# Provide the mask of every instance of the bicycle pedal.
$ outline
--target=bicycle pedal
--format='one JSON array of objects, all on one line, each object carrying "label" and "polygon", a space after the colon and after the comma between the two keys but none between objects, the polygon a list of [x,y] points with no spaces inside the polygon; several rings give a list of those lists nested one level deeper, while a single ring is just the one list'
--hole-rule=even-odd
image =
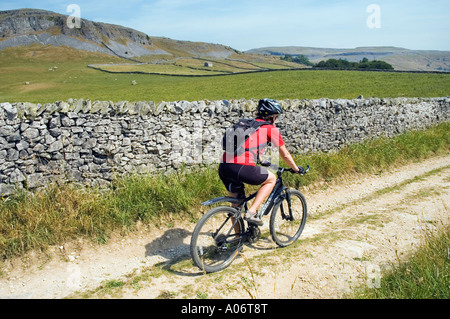
[{"label": "bicycle pedal", "polygon": [[244,218],[244,220],[245,220],[249,223],[259,226],[263,226],[264,225],[263,221],[259,218],[258,218],[255,216],[247,216],[247,214]]}]

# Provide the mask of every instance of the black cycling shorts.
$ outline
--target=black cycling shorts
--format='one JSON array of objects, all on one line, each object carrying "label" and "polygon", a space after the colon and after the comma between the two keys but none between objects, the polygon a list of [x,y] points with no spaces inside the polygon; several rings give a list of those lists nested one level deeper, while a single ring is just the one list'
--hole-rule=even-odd
[{"label": "black cycling shorts", "polygon": [[222,181],[229,192],[241,194],[244,190],[244,183],[252,185],[260,185],[266,181],[269,175],[268,171],[265,167],[236,164],[228,163],[221,163],[219,166],[219,175]]}]

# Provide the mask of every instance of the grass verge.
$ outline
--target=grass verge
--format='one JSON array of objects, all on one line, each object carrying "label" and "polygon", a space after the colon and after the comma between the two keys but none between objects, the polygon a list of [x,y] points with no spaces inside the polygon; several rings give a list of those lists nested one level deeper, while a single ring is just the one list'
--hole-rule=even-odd
[{"label": "grass verge", "polygon": [[366,287],[356,291],[350,298],[369,299],[450,299],[450,225],[443,225],[437,232],[427,232],[424,236],[424,243],[406,262],[393,265],[389,270],[383,271],[379,288],[368,288]]},{"label": "grass verge", "polygon": [[[65,242],[82,237],[102,243],[106,242],[111,234],[118,231],[126,232],[133,231],[137,223],[160,223],[171,218],[189,219],[194,220],[198,216],[199,204],[204,200],[223,195],[225,190],[219,179],[215,165],[190,173],[186,170],[169,175],[144,175],[123,177],[114,181],[110,188],[101,190],[84,188],[71,184],[53,185],[36,192],[21,191],[0,202],[0,259],[6,259],[20,255],[31,250],[44,250],[50,245],[61,245]],[[353,173],[376,173],[411,161],[415,161],[436,155],[448,154],[450,146],[449,122],[421,131],[412,131],[390,139],[380,138],[345,147],[340,152],[321,153],[295,157],[298,164],[311,164],[312,171],[305,176],[286,175],[286,183],[294,187],[305,185],[321,180],[327,181]]]}]

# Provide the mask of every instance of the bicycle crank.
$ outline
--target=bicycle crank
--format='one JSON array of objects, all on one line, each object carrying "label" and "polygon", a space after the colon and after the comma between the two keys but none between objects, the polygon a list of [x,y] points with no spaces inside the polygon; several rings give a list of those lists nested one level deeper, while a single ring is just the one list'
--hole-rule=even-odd
[{"label": "bicycle crank", "polygon": [[261,232],[258,226],[254,225],[250,225],[247,232],[247,242],[251,244],[255,243],[256,242],[260,239]]}]

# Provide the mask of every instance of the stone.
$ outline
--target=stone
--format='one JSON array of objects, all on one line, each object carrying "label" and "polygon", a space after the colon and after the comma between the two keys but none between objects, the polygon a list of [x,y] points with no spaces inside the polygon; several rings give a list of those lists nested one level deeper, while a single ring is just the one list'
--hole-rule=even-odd
[{"label": "stone", "polygon": [[11,121],[15,119],[18,115],[18,111],[16,107],[9,103],[1,103],[0,106],[0,108],[3,108],[7,119]]},{"label": "stone", "polygon": [[56,138],[57,137],[61,135],[62,134],[62,130],[58,127],[56,128],[50,129],[48,130],[51,136]]},{"label": "stone", "polygon": [[17,161],[19,158],[19,151],[14,149],[10,149],[9,148],[8,153],[6,157],[6,160],[12,162]]},{"label": "stone", "polygon": [[97,140],[95,138],[91,138],[86,141],[86,142],[82,144],[82,148],[86,150],[87,149],[93,149],[97,144]]},{"label": "stone", "polygon": [[59,128],[61,125],[61,121],[59,116],[57,116],[52,118],[51,118],[48,124],[48,129],[50,129]]},{"label": "stone", "polygon": [[20,170],[16,168],[10,175],[10,183],[14,184],[19,183],[25,181],[26,177],[24,175]]},{"label": "stone", "polygon": [[39,143],[37,144],[33,147],[32,151],[38,154],[42,153],[45,149],[44,145],[43,145]]},{"label": "stone", "polygon": [[[82,99],[75,101],[72,108],[72,112],[68,112],[68,116],[71,113],[75,114],[75,115],[83,110],[84,104],[83,100]],[[69,117],[74,118],[74,117],[69,116]]]},{"label": "stone", "polygon": [[69,117],[67,116],[62,118],[61,119],[61,123],[63,127],[70,127],[74,125],[75,123],[75,121]]},{"label": "stone", "polygon": [[40,136],[39,131],[38,129],[30,127],[23,132],[22,136],[26,138],[27,140],[32,141],[34,139],[35,139]]},{"label": "stone", "polygon": [[13,127],[8,125],[5,125],[0,127],[0,137],[4,137],[6,138],[14,132],[14,128]]},{"label": "stone", "polygon": [[70,107],[71,107],[69,103],[63,101],[59,103],[59,108],[61,113],[66,113],[70,111]]},{"label": "stone", "polygon": [[43,173],[34,173],[36,174],[31,174],[27,176],[27,187],[30,189],[32,189],[40,187],[45,186],[46,182],[46,177],[45,179]]},{"label": "stone", "polygon": [[61,140],[58,140],[49,145],[47,152],[52,153],[59,151],[63,148],[63,144]]},{"label": "stone", "polygon": [[12,185],[8,184],[0,183],[0,196],[8,196],[13,194],[15,190],[15,187]]},{"label": "stone", "polygon": [[16,148],[20,153],[20,151],[28,149],[28,148],[30,144],[25,141],[21,141],[21,142],[16,144]]},{"label": "stone", "polygon": [[29,118],[32,118],[36,117],[38,108],[37,104],[27,102],[23,104],[24,113],[24,117],[25,116]]},{"label": "stone", "polygon": [[7,139],[6,137],[7,142],[11,143],[18,142],[21,140],[21,136],[19,132],[17,131],[12,134],[8,136],[7,135]]}]

